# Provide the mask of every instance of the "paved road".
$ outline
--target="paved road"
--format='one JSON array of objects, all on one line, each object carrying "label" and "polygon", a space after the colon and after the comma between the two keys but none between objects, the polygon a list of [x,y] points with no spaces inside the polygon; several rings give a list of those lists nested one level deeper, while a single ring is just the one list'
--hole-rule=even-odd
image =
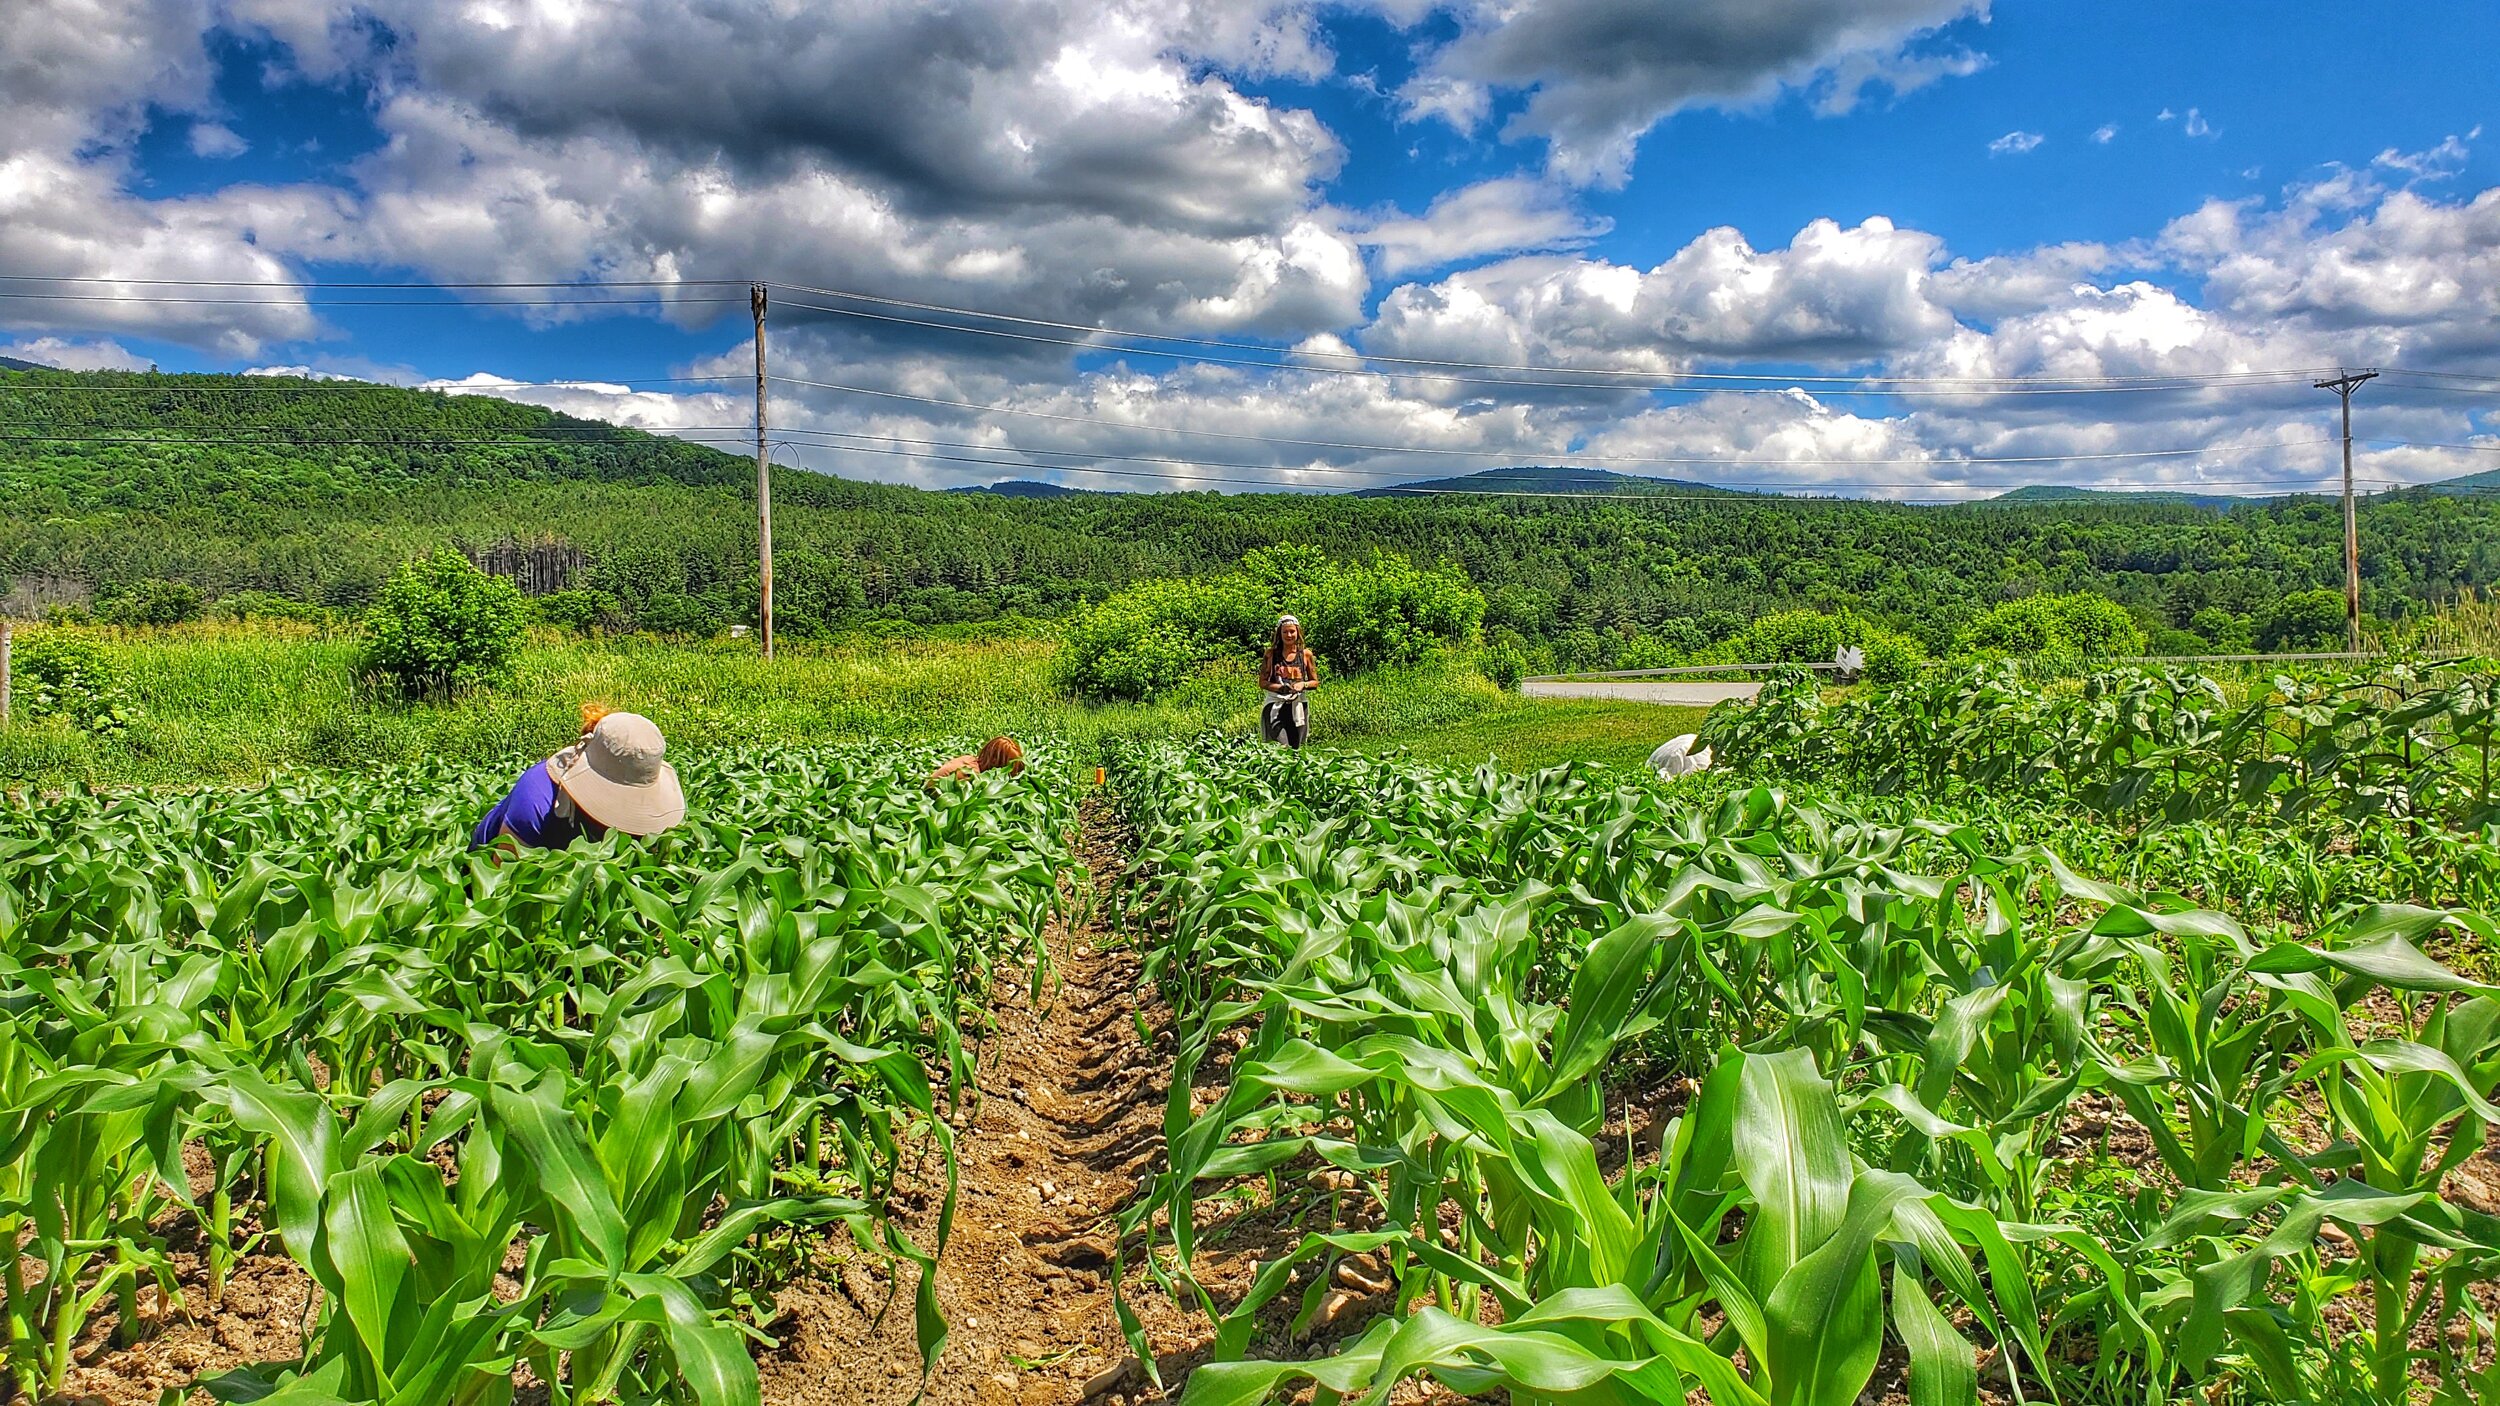
[{"label": "paved road", "polygon": [[1571,682],[1529,679],[1520,683],[1522,696],[1557,698],[1600,698],[1705,707],[1727,699],[1751,700],[1759,690],[1759,682],[1637,680],[1632,679]]}]

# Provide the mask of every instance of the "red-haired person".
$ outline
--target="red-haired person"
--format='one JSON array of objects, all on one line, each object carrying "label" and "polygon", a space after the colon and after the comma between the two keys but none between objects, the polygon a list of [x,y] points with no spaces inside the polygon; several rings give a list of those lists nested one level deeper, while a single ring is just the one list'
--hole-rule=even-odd
[{"label": "red-haired person", "polygon": [[988,740],[976,753],[957,756],[940,765],[931,774],[931,781],[971,776],[984,772],[1005,768],[1013,775],[1020,775],[1025,765],[1022,747],[1011,737],[999,736]]},{"label": "red-haired person", "polygon": [[1299,620],[1290,615],[1281,616],[1262,659],[1258,683],[1268,699],[1260,711],[1263,739],[1299,750],[1307,739],[1309,727],[1307,692],[1319,683],[1316,661],[1306,643]]}]

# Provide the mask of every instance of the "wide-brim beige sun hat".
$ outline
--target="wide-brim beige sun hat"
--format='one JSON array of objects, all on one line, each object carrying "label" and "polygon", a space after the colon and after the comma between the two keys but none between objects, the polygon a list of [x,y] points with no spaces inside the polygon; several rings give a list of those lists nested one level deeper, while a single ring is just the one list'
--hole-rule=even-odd
[{"label": "wide-brim beige sun hat", "polygon": [[648,718],[632,713],[609,713],[579,743],[548,761],[549,776],[588,818],[608,828],[643,837],[665,831],[681,821],[687,808],[675,770],[663,758],[665,742],[660,730]]}]

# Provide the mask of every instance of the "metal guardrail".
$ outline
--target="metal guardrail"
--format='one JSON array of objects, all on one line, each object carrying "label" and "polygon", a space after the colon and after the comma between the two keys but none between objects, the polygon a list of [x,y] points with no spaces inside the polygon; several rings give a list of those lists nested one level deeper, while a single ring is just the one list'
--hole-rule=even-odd
[{"label": "metal guardrail", "polygon": [[[1563,683],[1613,679],[1662,678],[1733,672],[1768,672],[1797,668],[1821,672],[1837,670],[1835,662],[1814,663],[1743,663],[1685,666],[1632,670],[1591,671],[1527,677],[1524,681]],[[2141,664],[2193,663],[2254,663],[2370,660],[2394,657],[2383,651],[2151,656],[2113,656],[2060,661],[2074,663]]]},{"label": "metal guardrail", "polygon": [[1527,676],[1539,682],[1570,682],[1600,679],[1687,676],[1710,673],[1733,672],[1768,672],[1791,668],[1803,668],[1819,671],[1832,671],[1838,666],[1827,662],[1810,664],[1735,664],[1688,666],[1637,670],[1591,671],[1545,676]]}]

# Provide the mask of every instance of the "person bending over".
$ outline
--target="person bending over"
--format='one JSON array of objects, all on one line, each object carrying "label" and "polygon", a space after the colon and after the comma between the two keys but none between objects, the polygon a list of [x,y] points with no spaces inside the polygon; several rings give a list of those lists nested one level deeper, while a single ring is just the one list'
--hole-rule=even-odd
[{"label": "person bending over", "polygon": [[1025,766],[1022,748],[1012,737],[1000,736],[989,740],[975,753],[955,757],[942,764],[931,773],[931,781],[970,776],[1004,767],[1009,769],[1011,775],[1020,775]]},{"label": "person bending over", "polygon": [[663,758],[665,742],[660,730],[644,716],[584,705],[582,733],[574,744],[523,773],[508,793],[475,827],[470,848],[563,848],[578,838],[599,839],[612,829],[639,836],[655,835],[678,824],[685,812],[685,800],[675,771]]}]

